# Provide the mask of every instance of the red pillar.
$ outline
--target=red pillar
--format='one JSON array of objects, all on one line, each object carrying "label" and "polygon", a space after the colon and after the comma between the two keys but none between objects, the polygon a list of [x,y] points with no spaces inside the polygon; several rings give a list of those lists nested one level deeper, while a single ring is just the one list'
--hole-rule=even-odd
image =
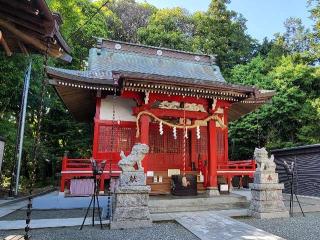
[{"label": "red pillar", "polygon": [[217,139],[216,122],[212,120],[208,123],[208,175],[208,182],[207,187],[209,196],[210,195],[219,195],[217,184]]},{"label": "red pillar", "polygon": [[63,193],[65,189],[65,178],[62,174],[60,184],[60,192],[62,192]]},{"label": "red pillar", "polygon": [[196,150],[196,145],[198,140],[196,134],[196,129],[192,129],[190,130],[191,132],[191,163],[194,163],[197,170],[199,170],[198,167],[199,167],[198,164],[198,158]]},{"label": "red pillar", "polygon": [[[139,123],[140,131],[140,143],[146,144],[149,145],[149,129],[150,117],[147,115],[142,115],[140,118],[140,125]],[[142,162],[145,173],[148,169],[148,159],[147,155]]]},{"label": "red pillar", "polygon": [[[224,130],[224,160],[226,164],[228,161],[228,127],[226,127]],[[228,107],[225,107],[224,112],[224,124],[227,126],[228,126]]]},{"label": "red pillar", "polygon": [[96,111],[94,119],[94,131],[93,148],[93,158],[96,159],[97,159],[98,150],[99,140],[99,126],[100,114],[101,102],[101,98],[99,97],[97,97],[96,102]]}]

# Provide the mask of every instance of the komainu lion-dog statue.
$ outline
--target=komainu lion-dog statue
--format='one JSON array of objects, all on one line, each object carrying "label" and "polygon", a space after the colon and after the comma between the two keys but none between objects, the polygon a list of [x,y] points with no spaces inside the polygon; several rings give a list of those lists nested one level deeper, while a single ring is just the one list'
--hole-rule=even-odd
[{"label": "komainu lion-dog statue", "polygon": [[128,171],[135,171],[135,165],[137,164],[138,169],[136,170],[143,170],[142,163],[142,161],[147,153],[149,152],[149,146],[145,144],[138,143],[134,145],[131,152],[128,156],[125,155],[123,151],[121,151],[120,155],[121,159],[118,163],[118,165],[122,170],[123,172]]},{"label": "komainu lion-dog statue", "polygon": [[270,158],[268,157],[268,153],[265,148],[260,148],[262,149],[256,148],[255,149],[254,154],[254,158],[256,161],[258,168],[257,166],[257,171],[273,170],[277,167],[276,166],[274,162],[274,157],[272,154]]}]

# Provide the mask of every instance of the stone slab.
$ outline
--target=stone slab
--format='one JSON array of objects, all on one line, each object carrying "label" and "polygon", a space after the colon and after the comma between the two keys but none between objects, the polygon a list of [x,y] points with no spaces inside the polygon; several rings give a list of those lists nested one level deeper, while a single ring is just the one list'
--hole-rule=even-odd
[{"label": "stone slab", "polygon": [[126,229],[131,228],[129,229],[136,228],[141,228],[152,227],[152,222],[151,220],[147,220],[133,221],[127,220],[125,221],[116,221],[111,222],[110,227],[110,229]]},{"label": "stone slab", "polygon": [[[64,218],[62,219],[32,219],[30,225],[32,229],[41,228],[49,228],[62,227],[79,226],[83,223],[83,218]],[[6,230],[23,229],[27,226],[25,220],[17,220],[15,221],[0,221],[0,230]],[[91,225],[92,223],[92,218],[88,217],[90,218],[87,218],[84,225]],[[104,224],[108,224],[110,220],[103,220],[102,223]],[[94,224],[100,224],[100,222],[96,220]]]},{"label": "stone slab", "polygon": [[273,201],[275,202],[269,201],[262,201],[258,202],[252,202],[249,208],[250,210],[261,213],[265,212],[269,213],[270,212],[279,212],[286,211],[286,209],[284,203],[281,201]]},{"label": "stone slab", "polygon": [[289,214],[287,210],[283,211],[275,212],[276,211],[268,212],[257,212],[249,210],[248,211],[248,215],[258,219],[263,219],[280,218],[288,218],[289,216]]},{"label": "stone slab", "polygon": [[146,184],[146,180],[145,173],[142,171],[124,171],[126,172],[122,172],[120,176],[120,186],[145,186]]},{"label": "stone slab", "polygon": [[284,185],[279,183],[277,184],[272,183],[274,184],[262,183],[263,184],[255,183],[254,183],[252,186],[251,191],[252,189],[257,190],[280,190],[284,189]]},{"label": "stone slab", "polygon": [[283,201],[282,190],[275,189],[277,190],[271,190],[267,191],[263,190],[258,191],[258,190],[253,189],[251,190],[252,198],[253,200],[264,201]]},{"label": "stone slab", "polygon": [[278,184],[278,173],[270,172],[271,171],[268,171],[264,172],[256,172],[254,175],[254,182],[257,183],[266,183],[268,184],[273,183]]},{"label": "stone slab", "polygon": [[179,213],[171,214],[179,224],[180,224],[190,231],[200,239],[203,240],[246,240],[250,239],[259,240],[282,240],[282,238],[241,222],[219,214],[216,212],[206,211],[199,212]]},{"label": "stone slab", "polygon": [[150,218],[150,214],[149,210],[147,206],[139,206],[137,207],[116,207],[114,213],[113,217],[113,221],[117,221],[134,220],[138,220],[136,221],[143,220],[149,220]]},{"label": "stone slab", "polygon": [[138,193],[127,193],[123,194],[117,194],[116,199],[116,207],[121,207],[121,206],[125,207],[144,206],[148,206],[149,196],[149,194],[148,193],[144,194]]},{"label": "stone slab", "polygon": [[117,194],[139,194],[137,193],[145,194],[149,193],[151,191],[151,187],[149,186],[126,186],[122,187],[118,187],[116,191],[114,192]]},{"label": "stone slab", "polygon": [[208,188],[206,191],[206,195],[210,197],[217,196],[221,195],[220,194],[219,190],[216,188]]}]

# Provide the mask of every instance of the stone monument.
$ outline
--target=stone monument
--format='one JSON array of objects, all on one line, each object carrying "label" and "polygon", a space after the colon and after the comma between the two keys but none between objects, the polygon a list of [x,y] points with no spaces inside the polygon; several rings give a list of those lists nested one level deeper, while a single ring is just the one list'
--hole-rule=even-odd
[{"label": "stone monument", "polygon": [[[115,190],[115,202],[113,219],[110,225],[110,229],[124,229],[129,228],[150,227],[152,223],[148,206],[150,187],[146,185],[146,178],[141,163],[143,159],[149,150],[149,145],[137,143],[133,146],[132,151],[127,157],[123,152],[120,153],[121,159],[118,164],[122,170],[119,187]],[[137,165],[137,170],[135,169],[135,165]]]},{"label": "stone monument", "polygon": [[284,185],[279,183],[278,178],[278,173],[275,172],[276,164],[274,163],[274,159],[273,155],[269,159],[268,154],[265,148],[256,148],[254,152],[254,157],[258,166],[254,175],[254,182],[251,189],[252,198],[251,203],[249,210],[249,215],[259,219],[266,218],[276,218],[289,217],[289,214],[284,204],[282,196],[282,192]]}]

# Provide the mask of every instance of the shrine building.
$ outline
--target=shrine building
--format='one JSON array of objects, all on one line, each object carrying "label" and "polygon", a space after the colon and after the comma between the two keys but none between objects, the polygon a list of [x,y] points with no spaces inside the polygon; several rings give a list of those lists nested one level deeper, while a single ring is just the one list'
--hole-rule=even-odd
[{"label": "shrine building", "polygon": [[[107,160],[99,190],[104,192],[113,180],[119,176],[120,170],[117,163],[120,159],[120,151],[129,154],[135,142],[149,144],[150,149],[142,164],[147,178],[147,184],[151,186],[151,194],[169,194],[171,190],[171,176],[188,174],[196,177],[197,192],[216,190],[220,182],[230,183],[233,176],[253,176],[255,169],[254,160],[229,161],[228,152],[228,124],[257,108],[272,98],[274,91],[260,90],[252,86],[235,85],[227,83],[221,73],[214,56],[110,40],[98,39],[95,47],[90,49],[87,70],[83,71],[47,67],[48,80],[76,120],[81,121],[94,122],[92,158],[98,161]],[[65,155],[62,162],[61,183],[61,192],[70,187],[70,179],[92,176],[90,159],[70,159]]]}]

